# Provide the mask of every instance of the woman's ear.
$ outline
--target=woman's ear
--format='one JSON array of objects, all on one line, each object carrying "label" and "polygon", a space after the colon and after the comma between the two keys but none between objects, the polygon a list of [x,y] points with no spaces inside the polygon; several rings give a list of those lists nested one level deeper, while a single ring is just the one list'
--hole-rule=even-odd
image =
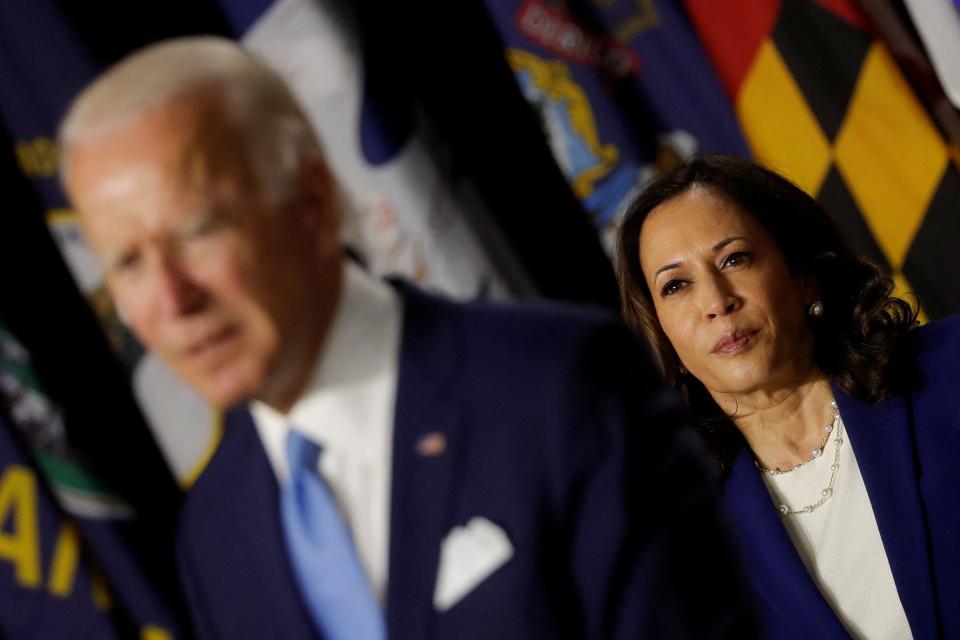
[{"label": "woman's ear", "polygon": [[807,308],[816,301],[821,300],[822,294],[821,289],[814,275],[809,273],[798,276],[800,290],[804,304],[804,308]]}]

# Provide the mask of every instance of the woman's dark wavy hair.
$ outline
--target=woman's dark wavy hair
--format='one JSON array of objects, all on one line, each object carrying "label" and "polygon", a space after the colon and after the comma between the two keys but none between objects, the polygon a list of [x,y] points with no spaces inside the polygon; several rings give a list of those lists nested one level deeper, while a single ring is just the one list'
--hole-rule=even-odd
[{"label": "woman's dark wavy hair", "polygon": [[617,265],[624,319],[647,339],[667,381],[676,387],[692,409],[709,446],[723,470],[743,445],[742,437],[700,382],[681,369],[679,359],[659,324],[640,264],[639,240],[642,224],[653,209],[695,187],[703,188],[754,216],[776,242],[793,274],[811,276],[819,290],[824,310],[822,317],[809,320],[814,337],[814,361],[844,393],[874,403],[911,388],[916,383],[913,349],[917,312],[908,302],[892,296],[893,280],[872,263],[857,255],[843,239],[841,232],[817,202],[789,180],[750,161],[732,156],[715,155],[697,158],[674,169],[649,185],[629,204],[619,233]]}]

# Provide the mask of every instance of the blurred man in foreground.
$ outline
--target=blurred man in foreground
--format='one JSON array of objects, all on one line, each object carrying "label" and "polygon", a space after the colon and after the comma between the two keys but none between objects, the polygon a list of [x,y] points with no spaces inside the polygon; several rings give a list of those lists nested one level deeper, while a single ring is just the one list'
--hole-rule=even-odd
[{"label": "blurred man in foreground", "polygon": [[402,285],[379,282],[345,259],[337,237],[341,209],[335,185],[308,121],[282,80],[232,42],[211,38],[192,38],[155,45],[114,66],[78,98],[62,126],[63,179],[118,306],[139,337],[211,403],[230,410],[222,444],[187,498],[178,552],[183,580],[201,635],[220,638],[531,638],[742,637],[749,632],[736,569],[715,512],[713,490],[683,434],[675,402],[619,324],[592,312],[452,304]]}]

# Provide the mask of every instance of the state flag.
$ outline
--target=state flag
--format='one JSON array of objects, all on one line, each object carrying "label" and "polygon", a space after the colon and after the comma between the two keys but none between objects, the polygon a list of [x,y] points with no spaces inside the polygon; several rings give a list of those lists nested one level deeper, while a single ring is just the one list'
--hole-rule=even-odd
[{"label": "state flag", "polygon": [[951,158],[949,147],[899,69],[889,49],[858,5],[850,0],[684,0],[689,13],[719,73],[754,156],[793,179],[823,204],[857,249],[892,273],[901,293],[915,292],[928,318],[940,317],[960,311],[960,281],[946,276],[960,269],[960,260],[955,249],[960,227],[955,211],[960,192],[960,173]]}]

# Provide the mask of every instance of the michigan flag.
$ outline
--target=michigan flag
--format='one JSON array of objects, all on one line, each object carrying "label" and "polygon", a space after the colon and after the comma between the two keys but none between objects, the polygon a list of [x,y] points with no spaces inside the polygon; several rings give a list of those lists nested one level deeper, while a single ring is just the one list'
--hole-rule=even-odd
[{"label": "michigan flag", "polygon": [[638,186],[657,173],[697,154],[710,152],[749,153],[732,111],[706,54],[679,9],[672,2],[619,0],[604,2],[532,0],[487,0],[486,4],[503,41],[508,61],[525,96],[537,113],[553,154],[575,193],[607,241],[608,249],[625,202]]}]

